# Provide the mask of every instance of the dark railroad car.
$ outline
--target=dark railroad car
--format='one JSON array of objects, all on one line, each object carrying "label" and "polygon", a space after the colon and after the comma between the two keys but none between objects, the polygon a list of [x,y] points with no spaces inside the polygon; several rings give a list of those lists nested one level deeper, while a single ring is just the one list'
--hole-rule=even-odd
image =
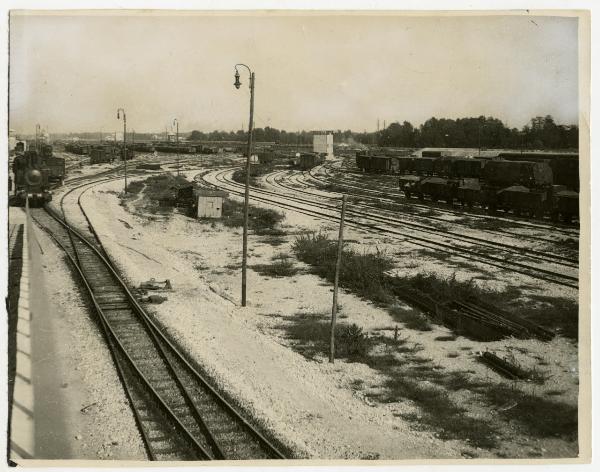
[{"label": "dark railroad car", "polygon": [[554,208],[552,214],[552,219],[556,221],[560,218],[567,224],[571,223],[575,219],[579,220],[579,195],[577,192],[570,190],[562,190],[554,194]]},{"label": "dark railroad car", "polygon": [[66,171],[65,163],[65,159],[57,157],[52,156],[48,157],[44,160],[45,167],[47,168],[49,181],[51,183],[58,183],[62,186]]},{"label": "dark railroad car", "polygon": [[517,215],[527,214],[532,217],[541,217],[548,206],[551,202],[548,199],[548,192],[544,190],[531,189],[520,185],[516,185],[500,190],[497,195],[497,207],[506,211],[512,211]]},{"label": "dark railroad car", "polygon": [[417,195],[417,191],[416,191],[418,184],[422,178],[422,177],[414,175],[403,175],[399,177],[399,190],[403,192],[407,198],[411,198],[412,194]]},{"label": "dark railroad car", "polygon": [[369,160],[369,171],[377,173],[388,173],[392,171],[392,158],[385,156],[378,155],[376,156],[371,156]]},{"label": "dark railroad car", "polygon": [[580,156],[576,153],[544,153],[526,152],[522,153],[516,152],[502,152],[498,154],[498,157],[504,160],[531,161],[549,161],[555,159],[573,159],[578,160]]},{"label": "dark railroad car", "polygon": [[452,167],[454,158],[439,158],[434,160],[433,165],[433,173],[438,176],[442,176],[446,177],[448,176],[452,176]]},{"label": "dark railroad car", "polygon": [[571,158],[558,157],[549,162],[553,172],[554,184],[560,185],[564,185],[571,190],[579,191],[580,182],[579,181],[579,160]]},{"label": "dark railroad car", "polygon": [[436,159],[431,157],[422,157],[420,158],[415,158],[413,162],[414,166],[415,173],[419,175],[432,175],[434,171],[434,163]]},{"label": "dark railroad car", "polygon": [[480,182],[476,179],[466,179],[459,184],[456,191],[456,197],[459,203],[464,206],[468,206],[470,208],[476,205],[481,205],[483,196],[481,187]]},{"label": "dark railroad car", "polygon": [[358,168],[364,172],[367,172],[369,168],[369,156],[367,152],[365,151],[358,151],[360,152],[356,152],[356,164]]},{"label": "dark railroad car", "polygon": [[317,154],[313,153],[301,153],[299,159],[299,167],[304,170],[307,170],[311,168],[321,164],[323,162],[323,158]]},{"label": "dark railroad car", "polygon": [[422,150],[421,156],[425,158],[437,158],[442,157],[442,151],[436,151],[428,150],[424,150],[423,152]]},{"label": "dark railroad car", "polygon": [[441,177],[426,177],[417,184],[415,190],[415,191],[421,200],[423,196],[429,196],[433,202],[442,200],[451,204],[456,196],[456,191],[458,184],[457,182]]},{"label": "dark railroad car", "polygon": [[69,143],[65,145],[65,151],[75,154],[82,155],[87,155],[89,151],[89,149],[88,151],[89,146],[77,143]]},{"label": "dark railroad car", "polygon": [[109,163],[114,160],[114,153],[108,148],[104,146],[92,146],[89,153],[90,157],[90,164],[96,164]]},{"label": "dark railroad car", "polygon": [[487,161],[483,168],[481,178],[489,185],[499,187],[506,187],[514,185],[522,185],[526,187],[532,187],[548,185],[552,185],[553,181],[552,170],[548,163],[544,162],[504,161]]},{"label": "dark railroad car", "polygon": [[413,172],[414,168],[414,158],[412,157],[399,157],[398,159],[397,157],[398,167],[398,172],[402,174],[406,173],[410,173]]},{"label": "dark railroad car", "polygon": [[451,168],[451,176],[457,178],[461,179],[468,178],[479,178],[481,174],[482,168],[485,163],[485,161],[474,159],[460,158],[452,161]]}]

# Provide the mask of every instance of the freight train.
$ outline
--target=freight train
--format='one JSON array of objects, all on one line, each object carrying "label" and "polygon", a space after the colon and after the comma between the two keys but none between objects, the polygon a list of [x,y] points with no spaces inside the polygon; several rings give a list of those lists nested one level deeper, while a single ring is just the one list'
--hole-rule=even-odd
[{"label": "freight train", "polygon": [[154,150],[160,152],[166,153],[189,154],[194,154],[197,152],[195,146],[179,144],[179,145],[175,144],[155,143],[154,146]]},{"label": "freight train", "polygon": [[17,204],[23,205],[27,199],[32,206],[42,205],[52,199],[51,189],[58,185],[62,185],[65,174],[65,159],[52,156],[52,147],[48,145],[42,145],[36,150],[29,150],[19,154],[15,157],[12,168],[14,176],[15,189],[14,198]]},{"label": "freight train", "polygon": [[498,210],[538,218],[548,215],[555,221],[562,219],[566,224],[579,217],[579,176],[577,155],[501,153],[494,159],[462,158],[444,156],[437,151],[428,152],[425,157],[393,157],[369,154],[363,151],[356,154],[356,166],[364,172],[399,174],[399,188],[407,198],[416,197],[423,201],[426,197],[434,201],[444,201],[452,205],[459,204],[470,207],[479,206],[494,214]]}]

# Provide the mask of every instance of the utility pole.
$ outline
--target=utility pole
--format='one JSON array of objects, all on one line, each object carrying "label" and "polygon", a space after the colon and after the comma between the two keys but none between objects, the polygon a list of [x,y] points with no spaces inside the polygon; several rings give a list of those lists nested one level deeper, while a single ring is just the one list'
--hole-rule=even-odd
[{"label": "utility pole", "polygon": [[332,309],[332,313],[330,335],[330,345],[329,362],[334,364],[335,356],[335,331],[337,314],[338,296],[338,291],[339,275],[343,251],[343,237],[344,221],[347,199],[347,195],[343,195],[338,241],[336,266],[335,268],[334,285]]},{"label": "utility pole", "polygon": [[[124,193],[127,194],[127,159],[126,136],[126,114],[124,108],[118,108],[117,113],[117,119],[120,119],[120,112],[122,112],[123,118],[123,147],[124,169],[124,173],[125,177],[124,184]],[[115,144],[116,142],[116,131],[115,133]]]},{"label": "utility pole", "polygon": [[179,157],[179,148],[178,144],[179,134],[179,123],[177,118],[176,117],[173,121],[173,125],[177,124],[176,125],[176,153],[177,173],[178,178],[180,174]]},{"label": "utility pole", "polygon": [[247,286],[247,277],[246,273],[247,269],[248,228],[249,210],[249,198],[250,176],[251,157],[253,138],[253,123],[254,103],[255,75],[247,65],[243,64],[236,64],[235,69],[235,81],[234,85],[238,90],[240,86],[240,76],[237,67],[242,66],[246,68],[250,75],[250,109],[249,124],[246,169],[245,189],[244,200],[244,217],[243,238],[242,271],[241,304],[244,308],[246,306]]}]

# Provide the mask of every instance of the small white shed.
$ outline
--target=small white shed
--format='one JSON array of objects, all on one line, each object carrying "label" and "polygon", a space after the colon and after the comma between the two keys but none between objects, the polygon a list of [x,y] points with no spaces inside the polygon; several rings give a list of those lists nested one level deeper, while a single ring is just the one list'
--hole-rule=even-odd
[{"label": "small white shed", "polygon": [[222,214],[223,199],[228,196],[228,193],[220,190],[212,189],[200,189],[195,192],[198,198],[197,213],[197,218],[220,218]]}]

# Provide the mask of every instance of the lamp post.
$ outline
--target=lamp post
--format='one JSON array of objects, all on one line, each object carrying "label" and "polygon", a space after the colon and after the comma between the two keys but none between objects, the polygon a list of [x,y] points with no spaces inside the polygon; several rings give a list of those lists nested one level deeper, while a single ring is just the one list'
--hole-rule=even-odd
[{"label": "lamp post", "polygon": [[179,123],[177,118],[176,117],[173,121],[173,125],[176,125],[176,153],[177,173],[178,178],[180,174],[179,157],[179,149],[178,145],[179,131]]},{"label": "lamp post", "polygon": [[250,91],[250,111],[248,139],[246,166],[245,190],[244,201],[244,215],[243,238],[242,273],[241,304],[246,307],[246,274],[247,258],[248,236],[249,200],[250,172],[250,167],[252,147],[253,131],[254,95],[255,75],[247,65],[243,64],[235,64],[235,80],[234,85],[238,90],[241,86],[240,75],[238,71],[237,66],[244,67],[248,70],[250,77],[250,81],[249,85]]},{"label": "lamp post", "polygon": [[120,119],[120,112],[122,112],[123,118],[124,129],[123,134],[123,141],[124,147],[123,146],[124,167],[125,176],[124,185],[124,192],[127,193],[127,159],[126,136],[126,114],[124,108],[118,108],[117,113],[117,119]]},{"label": "lamp post", "polygon": [[482,123],[481,119],[479,119],[478,126],[478,157],[480,157],[481,153],[481,131]]}]

